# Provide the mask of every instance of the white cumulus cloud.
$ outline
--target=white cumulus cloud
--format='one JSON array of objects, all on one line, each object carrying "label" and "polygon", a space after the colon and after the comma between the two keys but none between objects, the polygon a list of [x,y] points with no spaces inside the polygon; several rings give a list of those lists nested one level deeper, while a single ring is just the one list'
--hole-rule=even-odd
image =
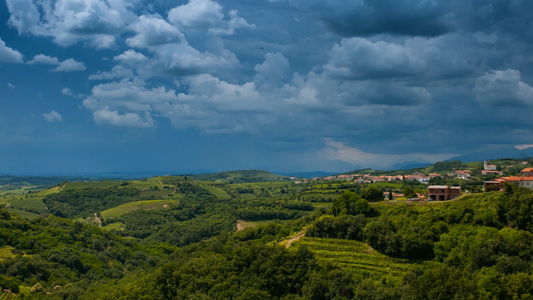
[{"label": "white cumulus cloud", "polygon": [[86,66],[81,62],[76,61],[73,59],[67,59],[65,60],[60,62],[56,68],[55,67],[54,71],[59,72],[64,72],[81,71],[86,70]]},{"label": "white cumulus cloud", "polygon": [[148,115],[143,118],[139,115],[134,113],[129,113],[119,114],[118,111],[113,111],[106,109],[98,110],[93,113],[94,120],[96,124],[110,124],[116,126],[121,126],[143,128],[149,128],[154,126],[152,118]]},{"label": "white cumulus cloud", "polygon": [[122,0],[107,1],[103,0],[59,0],[55,1],[27,0],[6,0],[7,6],[11,14],[9,23],[21,33],[30,33],[37,36],[51,36],[58,45],[67,46],[86,40],[91,46],[98,48],[109,48],[115,46],[116,36],[125,31],[127,26],[135,16],[130,10],[132,6],[130,1]]},{"label": "white cumulus cloud", "polygon": [[23,57],[23,55],[19,52],[11,48],[6,46],[5,42],[0,38],[0,63],[22,63]]},{"label": "white cumulus cloud", "polygon": [[41,64],[56,65],[57,67],[50,70],[57,72],[65,72],[82,71],[87,69],[83,62],[79,62],[71,58],[61,61],[60,62],[58,58],[40,54],[34,56],[32,60],[27,63],[30,64]]},{"label": "white cumulus cloud", "polygon": [[43,113],[43,117],[44,117],[46,121],[51,122],[59,122],[63,120],[62,116],[57,112],[54,110],[53,110],[49,113]]},{"label": "white cumulus cloud", "polygon": [[234,34],[235,29],[242,28],[255,28],[255,25],[249,23],[244,19],[238,16],[238,12],[235,10],[229,11],[230,19],[226,20],[224,15],[223,8],[218,2],[210,0],[190,0],[187,4],[178,6],[170,10],[168,16],[170,22],[183,30],[206,30],[209,32],[216,34]]},{"label": "white cumulus cloud", "polygon": [[135,36],[126,40],[127,44],[132,47],[146,48],[144,47],[154,46],[171,43],[180,43],[185,39],[184,35],[175,27],[168,23],[159,15],[142,15],[132,27],[136,34]]},{"label": "white cumulus cloud", "polygon": [[27,63],[30,64],[43,64],[58,65],[59,63],[59,62],[58,58],[49,56],[42,54],[38,54],[37,56],[36,54],[32,60]]}]

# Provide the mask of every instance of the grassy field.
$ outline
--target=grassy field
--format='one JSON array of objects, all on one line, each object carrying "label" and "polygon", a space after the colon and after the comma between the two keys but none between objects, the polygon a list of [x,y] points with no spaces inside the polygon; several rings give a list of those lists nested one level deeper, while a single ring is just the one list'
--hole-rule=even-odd
[{"label": "grassy field", "polygon": [[162,209],[169,205],[176,204],[180,202],[177,200],[149,200],[145,201],[139,201],[131,202],[106,210],[101,212],[103,218],[106,219],[118,217],[127,213],[142,209],[145,210]]},{"label": "grassy field", "polygon": [[14,213],[23,218],[28,219],[33,219],[37,218],[42,217],[41,215],[23,210],[15,208],[10,208],[7,210],[11,213]]},{"label": "grassy field", "polygon": [[36,211],[44,211],[48,208],[44,205],[42,201],[43,197],[27,197],[29,198],[17,199],[11,199],[9,203],[11,208],[15,208],[30,209]]},{"label": "grassy field", "polygon": [[361,242],[349,240],[304,237],[292,244],[293,246],[300,245],[304,245],[320,259],[335,264],[352,271],[357,274],[376,280],[384,278],[388,278],[392,280],[401,280],[402,276],[415,265],[406,260],[393,258],[379,253],[366,244]]},{"label": "grassy field", "polygon": [[139,196],[145,199],[153,199],[160,198],[169,197],[174,195],[174,189],[170,189],[164,188],[166,189],[152,190],[146,190],[139,192]]},{"label": "grassy field", "polygon": [[207,190],[218,198],[221,199],[231,199],[232,197],[223,190],[212,185],[202,185],[201,187],[205,188]]},{"label": "grassy field", "polygon": [[103,229],[110,230],[114,230],[118,231],[122,230],[123,227],[124,229],[124,224],[120,222],[115,222],[102,227]]}]

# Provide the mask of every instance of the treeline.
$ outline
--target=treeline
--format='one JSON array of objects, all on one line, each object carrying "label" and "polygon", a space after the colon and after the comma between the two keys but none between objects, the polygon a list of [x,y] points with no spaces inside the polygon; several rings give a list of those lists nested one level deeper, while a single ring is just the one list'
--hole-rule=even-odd
[{"label": "treeline", "polygon": [[126,203],[131,202],[137,199],[139,195],[138,190],[131,188],[119,188],[114,187],[110,188],[93,188],[66,190],[56,193],[47,195],[42,202],[47,206],[49,211],[55,216],[67,218],[84,217],[91,216],[96,213]]}]

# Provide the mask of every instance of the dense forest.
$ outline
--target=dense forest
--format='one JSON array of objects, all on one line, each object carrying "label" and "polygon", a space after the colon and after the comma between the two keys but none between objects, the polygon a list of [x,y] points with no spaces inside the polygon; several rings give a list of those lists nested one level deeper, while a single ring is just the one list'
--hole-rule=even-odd
[{"label": "dense forest", "polygon": [[[342,299],[533,299],[533,190],[506,184],[503,191],[469,193],[451,201],[440,202],[384,201],[383,195],[392,190],[416,191],[422,188],[411,183],[356,185],[343,182],[317,182],[304,188],[284,182],[238,183],[199,181],[190,177],[166,176],[135,181],[63,182],[48,190],[9,198],[9,209],[0,209],[0,275],[1,299]],[[39,214],[11,207],[27,205]],[[21,211],[28,219],[12,213]]]}]

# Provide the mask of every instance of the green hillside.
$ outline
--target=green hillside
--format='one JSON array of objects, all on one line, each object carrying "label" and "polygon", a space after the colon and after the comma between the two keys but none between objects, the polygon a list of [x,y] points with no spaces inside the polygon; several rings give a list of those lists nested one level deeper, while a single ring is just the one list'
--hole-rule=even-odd
[{"label": "green hillside", "polygon": [[264,182],[269,182],[290,181],[290,177],[279,175],[273,174],[269,172],[261,170],[237,170],[235,171],[228,171],[216,173],[208,174],[204,174],[188,175],[188,176],[198,180],[207,181],[216,181],[236,183]]}]

